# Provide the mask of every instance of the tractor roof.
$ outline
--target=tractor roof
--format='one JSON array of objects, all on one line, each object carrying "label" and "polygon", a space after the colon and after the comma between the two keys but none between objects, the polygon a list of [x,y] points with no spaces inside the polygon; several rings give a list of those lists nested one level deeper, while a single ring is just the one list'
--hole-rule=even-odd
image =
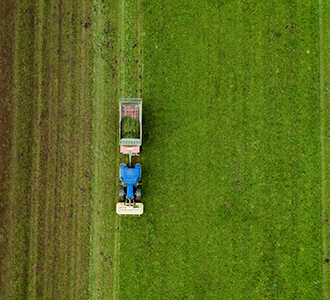
[{"label": "tractor roof", "polygon": [[121,169],[121,181],[122,179],[125,183],[126,184],[133,184],[137,183],[140,179],[141,169],[139,165],[136,165],[135,168],[127,168],[126,166],[122,166]]}]

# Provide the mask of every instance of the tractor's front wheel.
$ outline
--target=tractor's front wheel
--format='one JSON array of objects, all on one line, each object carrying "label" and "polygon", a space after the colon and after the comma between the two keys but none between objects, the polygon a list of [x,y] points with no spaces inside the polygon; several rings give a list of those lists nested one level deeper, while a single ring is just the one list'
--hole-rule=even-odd
[{"label": "tractor's front wheel", "polygon": [[124,201],[125,193],[124,188],[120,187],[119,190],[119,201],[122,202]]}]

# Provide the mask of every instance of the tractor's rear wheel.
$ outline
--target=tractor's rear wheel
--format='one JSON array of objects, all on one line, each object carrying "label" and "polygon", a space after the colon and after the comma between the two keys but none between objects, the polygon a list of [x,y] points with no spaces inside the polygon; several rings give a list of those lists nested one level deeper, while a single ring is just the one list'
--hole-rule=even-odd
[{"label": "tractor's rear wheel", "polygon": [[122,202],[124,201],[125,193],[124,188],[120,187],[119,190],[119,201]]},{"label": "tractor's rear wheel", "polygon": [[124,163],[120,163],[119,168],[119,179],[122,180],[120,179],[121,173],[121,167],[122,165],[125,166],[127,165]]},{"label": "tractor's rear wheel", "polygon": [[141,181],[142,177],[142,168],[140,163],[136,163],[135,165],[139,165],[140,167],[140,180],[138,181]]},{"label": "tractor's rear wheel", "polygon": [[141,188],[138,187],[136,190],[136,195],[135,193],[136,197],[136,201],[138,202],[141,202]]}]

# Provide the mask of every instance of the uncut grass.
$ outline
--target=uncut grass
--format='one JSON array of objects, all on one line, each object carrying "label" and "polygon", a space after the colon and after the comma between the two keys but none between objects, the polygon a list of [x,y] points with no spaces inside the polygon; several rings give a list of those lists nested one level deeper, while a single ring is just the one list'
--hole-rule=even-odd
[{"label": "uncut grass", "polygon": [[324,287],[324,293],[323,295],[325,299],[328,297],[330,288],[329,266],[330,246],[330,238],[329,240],[330,232],[329,220],[330,210],[329,185],[329,173],[330,151],[328,151],[330,144],[329,133],[330,127],[328,127],[330,114],[328,113],[330,108],[330,102],[328,101],[330,84],[330,75],[329,77],[330,65],[329,54],[326,50],[330,44],[330,33],[327,29],[330,24],[330,11],[325,8],[329,1],[320,1],[320,40],[321,44],[320,59],[320,71],[321,75],[320,82],[321,107],[323,111],[322,120],[323,125],[321,135],[322,140],[323,160],[323,210],[322,214],[324,219],[323,228],[323,265]]},{"label": "uncut grass", "polygon": [[5,274],[5,288],[1,297],[13,299],[36,299],[47,298],[66,299],[70,298],[79,299],[88,297],[88,279],[90,228],[90,192],[88,175],[91,171],[91,114],[92,106],[89,100],[92,85],[88,77],[92,70],[90,53],[92,45],[88,41],[92,40],[84,31],[89,29],[83,25],[89,21],[87,11],[91,12],[90,2],[72,2],[72,6],[66,6],[58,2],[49,3],[40,1],[36,4],[24,1],[16,3],[15,23],[16,35],[12,48],[13,66],[9,104],[13,112],[13,128],[10,134],[13,141],[11,163],[11,190],[7,191],[8,205],[13,211],[6,210],[5,219],[12,218],[8,226],[9,243],[5,250],[7,254]]},{"label": "uncut grass", "polygon": [[146,1],[143,8],[144,40],[144,103],[143,188],[144,216],[138,219],[130,218],[121,219],[120,236],[120,280],[130,278],[129,287],[120,283],[119,298],[163,299],[178,298],[197,299],[263,299],[267,298],[290,299],[298,297],[320,298],[322,294],[322,240],[321,197],[320,116],[318,89],[319,71],[318,8],[316,4],[294,5],[282,1],[275,4],[261,2],[257,4],[245,1],[239,3],[195,1],[164,2]]}]

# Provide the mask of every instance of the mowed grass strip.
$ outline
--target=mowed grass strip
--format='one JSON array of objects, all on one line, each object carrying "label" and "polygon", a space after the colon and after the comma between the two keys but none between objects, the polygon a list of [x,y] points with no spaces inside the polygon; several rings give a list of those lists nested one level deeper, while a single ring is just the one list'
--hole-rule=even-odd
[{"label": "mowed grass strip", "polygon": [[8,236],[8,245],[2,245],[2,249],[6,255],[6,265],[2,268],[5,286],[2,296],[6,299],[85,299],[89,297],[88,289],[90,225],[91,213],[90,202],[91,192],[89,187],[92,162],[91,144],[92,112],[91,94],[92,84],[90,78],[93,68],[92,38],[91,23],[88,17],[92,11],[91,2],[87,0],[82,2],[39,2],[35,5],[30,0],[15,4],[14,34],[12,52],[11,90],[8,94],[12,128],[10,134],[11,149],[7,152],[10,163],[10,184],[4,195],[6,209],[4,218],[8,221],[6,229]]},{"label": "mowed grass strip", "polygon": [[323,201],[323,210],[322,214],[323,228],[323,251],[322,255],[323,271],[323,298],[328,299],[330,291],[330,278],[329,274],[330,246],[330,193],[329,195],[330,183],[330,141],[329,137],[330,125],[330,103],[329,99],[330,85],[330,54],[328,50],[330,47],[330,34],[329,30],[330,22],[330,12],[327,8],[330,4],[330,2],[326,0],[320,0],[319,2],[320,40],[320,91],[321,101],[322,123],[321,131],[322,153],[323,167],[322,165]]},{"label": "mowed grass strip", "polygon": [[189,1],[161,1],[144,1],[143,5],[144,53],[143,95],[144,99],[143,186],[144,216],[138,219],[126,218],[121,220],[120,237],[120,278],[130,278],[130,288],[120,284],[119,299],[157,299],[185,298],[190,299],[265,299],[320,298],[322,294],[322,202],[319,85],[319,37],[318,26],[319,8],[317,3],[289,4],[283,1],[273,3]]},{"label": "mowed grass strip", "polygon": [[119,60],[118,55],[120,50],[118,46],[119,32],[119,2],[95,1],[94,6],[93,24],[94,42],[94,62],[93,85],[93,151],[94,159],[92,192],[93,198],[92,207],[93,213],[92,217],[91,236],[90,281],[90,299],[117,299],[117,252],[118,218],[115,210],[118,192],[118,167],[119,163],[118,154],[118,110]]}]

